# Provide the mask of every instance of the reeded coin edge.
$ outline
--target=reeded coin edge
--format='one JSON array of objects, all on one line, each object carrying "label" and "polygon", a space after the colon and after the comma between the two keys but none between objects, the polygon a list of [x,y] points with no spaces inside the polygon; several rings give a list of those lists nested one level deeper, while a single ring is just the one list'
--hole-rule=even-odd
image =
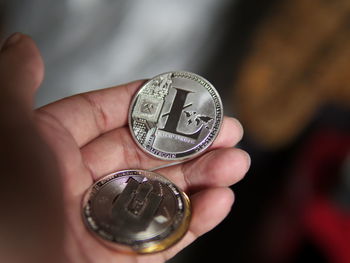
[{"label": "reeded coin edge", "polygon": [[[156,253],[164,250],[177,243],[186,233],[188,229],[191,217],[191,209],[190,200],[187,195],[176,186],[176,185],[166,178],[157,173],[144,170],[123,170],[105,176],[93,184],[87,191],[83,199],[82,208],[82,217],[88,230],[99,240],[108,246],[125,252],[143,254]],[[177,198],[181,198],[181,208],[177,214],[180,217],[176,219],[180,221],[177,225],[172,226],[172,228],[162,233],[157,236],[147,240],[136,241],[129,243],[125,243],[121,242],[111,235],[100,229],[98,225],[91,214],[91,200],[98,191],[106,184],[116,178],[123,177],[126,176],[143,176],[151,180],[158,179],[163,183],[168,185],[174,193]]]},{"label": "reeded coin edge", "polygon": [[[144,83],[136,93],[133,98],[130,105],[129,110],[128,119],[129,129],[133,139],[142,151],[143,151],[149,155],[157,158],[163,160],[173,161],[180,160],[186,160],[195,158],[208,148],[215,140],[219,132],[222,125],[223,117],[223,105],[219,94],[212,84],[208,80],[203,77],[191,72],[181,71],[175,71],[173,72],[167,72],[160,74],[156,76]],[[169,153],[161,151],[152,147],[143,147],[135,137],[133,132],[132,119],[132,112],[136,101],[143,88],[147,86],[150,83],[156,78],[171,73],[175,77],[182,78],[186,78],[197,82],[205,88],[206,88],[213,99],[216,110],[215,124],[213,126],[212,130],[203,141],[202,143],[185,152],[179,153]]]}]

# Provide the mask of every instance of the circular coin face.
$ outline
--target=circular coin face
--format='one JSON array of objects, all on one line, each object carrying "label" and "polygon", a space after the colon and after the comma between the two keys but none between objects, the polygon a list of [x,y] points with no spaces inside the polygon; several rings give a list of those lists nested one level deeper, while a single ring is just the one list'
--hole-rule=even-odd
[{"label": "circular coin face", "polygon": [[190,219],[190,205],[189,198],[171,182],[157,173],[140,170],[124,170],[107,176],[96,182],[87,192],[84,199],[82,211],[85,224],[92,233],[107,245],[117,249],[129,252],[144,253],[155,253],[166,249],[180,240],[187,231]]},{"label": "circular coin face", "polygon": [[223,118],[223,109],[221,100],[215,88],[205,79],[193,73],[185,72],[169,72],[157,76],[145,83],[136,94],[131,104],[129,111],[129,126],[133,137],[138,145],[146,152],[158,158],[166,160],[181,160],[191,158],[199,154],[209,147],[216,137],[220,129]]}]

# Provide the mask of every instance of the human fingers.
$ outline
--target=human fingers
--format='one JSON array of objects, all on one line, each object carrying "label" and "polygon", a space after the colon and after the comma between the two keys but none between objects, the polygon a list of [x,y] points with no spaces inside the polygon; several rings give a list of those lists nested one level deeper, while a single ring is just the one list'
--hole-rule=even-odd
[{"label": "human fingers", "polygon": [[244,133],[243,128],[241,124],[237,119],[232,117],[224,116],[224,120],[221,127],[220,131],[217,137],[209,149],[210,150],[218,148],[235,146],[242,138]]},{"label": "human fingers", "polygon": [[61,123],[72,135],[79,147],[84,145],[100,135],[116,128],[126,125],[128,117],[128,111],[131,100],[137,90],[145,82],[143,80],[138,81],[123,85],[101,90],[84,93],[63,99],[38,109],[38,112],[43,112],[50,115]]},{"label": "human fingers", "polygon": [[1,97],[2,101],[1,105],[5,108],[10,109],[24,106],[32,108],[33,103],[33,97],[34,93],[42,81],[44,73],[44,68],[41,56],[34,42],[30,37],[20,33],[15,33],[9,38],[7,40],[1,48],[0,55],[0,69]]},{"label": "human fingers", "polygon": [[[147,154],[136,145],[129,132],[128,127],[123,127],[111,131],[97,138],[85,146],[81,148],[82,155],[85,162],[92,172],[95,179],[120,169],[134,168],[149,169],[164,165],[171,162],[169,162],[157,159]],[[231,118],[225,117],[219,134],[210,149],[216,149],[224,147],[230,147],[238,143],[242,136],[243,132],[242,127],[237,120]]]},{"label": "human fingers", "polygon": [[237,148],[221,148],[209,152],[198,158],[182,164],[164,168],[155,171],[165,176],[173,182],[179,187],[188,193],[193,193],[206,188],[215,187],[225,187],[234,184],[243,179],[250,166],[250,156],[244,151]]},{"label": "human fingers", "polygon": [[137,89],[142,85],[144,81],[136,81],[134,82],[114,87],[75,95],[58,101],[37,109],[38,114],[43,114],[48,115],[63,125],[67,131],[69,131],[79,147],[81,147],[100,135],[116,128],[126,125],[128,117],[128,110],[132,98]]},{"label": "human fingers", "polygon": [[213,188],[201,191],[191,196],[192,210],[192,217],[188,232],[180,242],[173,247],[167,250],[163,253],[164,258],[167,259],[171,258],[180,251],[194,241],[200,236],[204,234],[212,229],[220,223],[227,215],[230,211],[234,201],[234,196],[232,191],[228,188],[224,187],[225,188]]}]

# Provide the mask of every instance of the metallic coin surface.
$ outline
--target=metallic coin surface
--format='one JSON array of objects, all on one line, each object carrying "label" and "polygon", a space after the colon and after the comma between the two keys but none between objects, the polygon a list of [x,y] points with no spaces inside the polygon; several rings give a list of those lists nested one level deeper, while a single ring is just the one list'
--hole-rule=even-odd
[{"label": "metallic coin surface", "polygon": [[223,107],[219,94],[211,84],[203,78],[193,73],[185,72],[169,72],[157,76],[145,83],[136,94],[131,104],[129,111],[129,125],[131,133],[137,144],[146,152],[158,158],[165,160],[180,160],[192,158],[196,156],[208,148],[215,139],[221,126],[223,118]]},{"label": "metallic coin surface", "polygon": [[182,238],[187,231],[191,215],[189,198],[171,182],[157,173],[141,170],[124,170],[109,175],[96,182],[87,192],[84,198],[82,210],[83,218],[86,225],[93,234],[107,245],[118,250],[123,251],[139,253],[155,253],[166,249],[174,244]]}]

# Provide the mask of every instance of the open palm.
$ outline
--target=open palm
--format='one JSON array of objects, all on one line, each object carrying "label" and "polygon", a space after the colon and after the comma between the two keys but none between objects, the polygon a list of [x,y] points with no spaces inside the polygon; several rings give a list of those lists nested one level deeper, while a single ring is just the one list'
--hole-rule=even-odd
[{"label": "open palm", "polygon": [[[130,102],[137,89],[142,85],[143,81],[137,81],[128,84],[73,96],[45,106],[34,111],[34,121],[43,137],[56,157],[63,186],[64,222],[64,249],[67,259],[72,262],[163,262],[170,258],[198,237],[214,227],[223,220],[230,210],[234,198],[232,192],[228,187],[242,178],[248,169],[249,163],[249,156],[243,151],[232,147],[241,139],[243,131],[238,121],[234,119],[225,117],[222,128],[215,142],[205,154],[188,162],[157,170],[161,174],[168,178],[186,192],[191,198],[193,213],[188,233],[179,243],[162,253],[141,256],[124,254],[106,247],[92,236],[83,223],[81,216],[81,204],[84,193],[95,181],[105,175],[118,170],[129,169],[148,169],[160,166],[168,163],[149,156],[139,149],[131,137],[127,123],[127,115]],[[24,37],[22,51],[18,48],[17,52],[32,53],[28,58],[34,66],[30,67],[31,73],[27,74],[27,78],[34,78],[31,86],[39,86],[42,76],[42,66],[38,61],[39,54],[30,38]]]}]

